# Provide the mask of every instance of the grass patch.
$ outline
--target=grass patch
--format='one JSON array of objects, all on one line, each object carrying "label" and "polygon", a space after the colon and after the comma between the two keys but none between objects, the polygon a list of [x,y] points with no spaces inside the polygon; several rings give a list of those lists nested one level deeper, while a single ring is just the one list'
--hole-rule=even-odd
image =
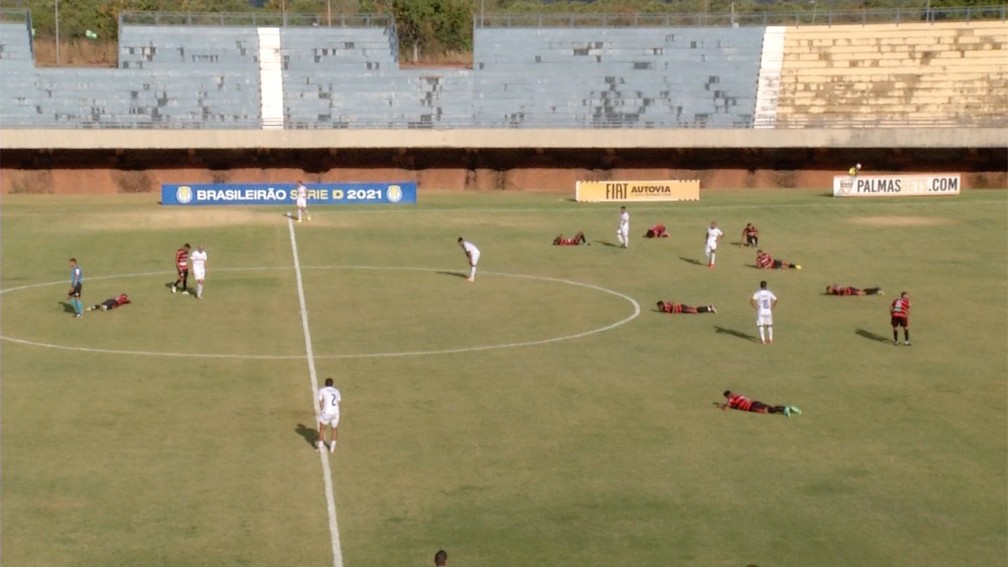
[{"label": "grass patch", "polygon": [[[424,194],[416,207],[313,209],[313,222],[295,226],[307,314],[320,379],[331,375],[345,395],[340,446],[331,460],[343,556],[347,565],[390,566],[425,564],[437,548],[447,548],[454,564],[492,566],[667,565],[1005,565],[1008,441],[1007,337],[1008,223],[1005,191],[974,191],[949,199],[841,200],[804,190],[706,192],[699,203],[631,204],[633,242],[627,251],[614,247],[618,205],[576,203],[548,193]],[[143,194],[100,197],[7,196],[0,211],[2,362],[2,485],[5,564],[14,565],[331,565],[321,466],[315,452],[312,396],[287,221],[276,208],[164,210]],[[210,265],[204,301],[169,293],[173,251],[185,241],[206,244]],[[85,304],[127,291],[135,304],[75,320],[63,309],[71,255],[85,268]],[[773,347],[759,346],[748,300],[761,278],[780,296]],[[801,405],[803,416],[790,418],[715,410],[726,387],[766,402]],[[893,347],[886,307],[903,288],[913,296],[913,347]],[[746,221],[759,225],[761,248],[804,267],[802,271],[757,271],[752,249],[735,246]],[[662,315],[653,311],[658,298],[718,306],[716,315]],[[714,271],[703,266],[703,233],[713,218],[726,232]],[[825,297],[821,291],[827,283],[884,287],[885,297]],[[466,283],[459,234],[475,242],[483,251],[476,283]],[[554,234],[585,231],[592,246],[550,247]],[[661,221],[673,237],[648,242],[639,235]]]}]

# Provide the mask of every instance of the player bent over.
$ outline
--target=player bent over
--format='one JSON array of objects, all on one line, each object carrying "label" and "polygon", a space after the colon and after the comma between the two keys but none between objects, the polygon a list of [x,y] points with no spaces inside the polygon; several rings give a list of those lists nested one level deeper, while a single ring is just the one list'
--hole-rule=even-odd
[{"label": "player bent over", "polygon": [[562,234],[557,236],[553,241],[553,245],[560,246],[574,246],[584,244],[589,244],[583,233],[579,231],[573,238],[564,238]]},{"label": "player bent over", "polygon": [[758,228],[748,222],[746,226],[743,230],[742,234],[741,245],[748,247],[758,247]]},{"label": "player bent over", "polygon": [[709,305],[696,307],[689,306],[669,301],[658,301],[657,306],[658,310],[663,313],[674,314],[686,313],[689,314],[712,313],[716,313],[716,309],[713,305]]},{"label": "player bent over", "polygon": [[122,293],[116,297],[108,299],[99,304],[95,304],[87,307],[86,311],[92,311],[96,310],[107,311],[129,303],[130,301],[126,293]]},{"label": "player bent over", "polygon": [[861,289],[849,286],[840,286],[833,284],[826,287],[825,293],[828,295],[845,296],[857,296],[882,294],[881,288],[877,287]]},{"label": "player bent over", "polygon": [[894,299],[890,306],[891,323],[893,332],[894,344],[898,345],[898,328],[903,326],[904,334],[904,344],[908,346],[911,344],[909,340],[909,324],[910,300],[907,292],[903,291],[898,298]]},{"label": "player bent over", "polygon": [[318,423],[318,438],[316,446],[319,451],[325,450],[325,428],[328,426],[331,431],[331,442],[329,446],[330,452],[334,452],[336,446],[338,434],[338,426],[340,418],[340,411],[341,395],[339,390],[333,386],[333,379],[328,377],[325,381],[325,387],[319,390],[318,397],[319,412]]},{"label": "player bent over", "polygon": [[770,254],[758,249],[756,259],[756,267],[762,269],[787,269],[791,268],[799,270],[802,269],[800,265],[779,260],[775,260]]},{"label": "player bent over", "polygon": [[772,406],[761,402],[749,399],[741,393],[735,393],[727,389],[723,394],[727,401],[719,406],[724,410],[729,408],[744,411],[748,411],[758,413],[781,413],[788,417],[792,414],[800,415],[801,411],[798,407],[781,405]]},{"label": "player bent over", "polygon": [[667,232],[666,227],[662,224],[656,224],[647,230],[644,235],[645,238],[667,238],[671,236]]},{"label": "player bent over", "polygon": [[480,255],[480,250],[472,243],[460,236],[457,240],[459,245],[463,250],[467,258],[470,268],[469,276],[468,276],[467,281],[474,282],[477,269],[477,266]]}]

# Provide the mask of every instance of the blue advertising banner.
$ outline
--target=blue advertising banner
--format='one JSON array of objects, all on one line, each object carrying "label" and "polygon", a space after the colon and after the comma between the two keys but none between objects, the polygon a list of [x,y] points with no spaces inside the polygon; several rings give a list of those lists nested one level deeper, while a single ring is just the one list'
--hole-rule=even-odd
[{"label": "blue advertising banner", "polygon": [[[295,203],[297,185],[293,183],[275,184],[162,184],[161,205],[283,205]],[[395,183],[317,183],[307,184],[309,205],[397,204],[417,204],[417,188],[415,182]]]}]

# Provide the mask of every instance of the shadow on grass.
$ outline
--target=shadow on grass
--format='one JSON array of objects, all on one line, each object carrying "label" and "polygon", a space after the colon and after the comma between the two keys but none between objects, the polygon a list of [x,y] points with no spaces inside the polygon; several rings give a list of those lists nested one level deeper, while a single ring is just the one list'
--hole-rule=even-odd
[{"label": "shadow on grass", "polygon": [[610,247],[621,248],[619,244],[601,240],[595,240],[594,242],[601,245]]},{"label": "shadow on grass", "polygon": [[867,339],[874,340],[874,341],[887,343],[891,341],[889,338],[864,329],[859,328],[855,332],[857,335]]},{"label": "shadow on grass", "polygon": [[61,305],[66,313],[74,314],[75,310],[72,304],[68,301],[59,301],[58,303]]},{"label": "shadow on grass", "polygon": [[727,334],[739,338],[755,342],[759,342],[758,337],[740,331],[719,326],[715,326],[715,331],[720,334]]},{"label": "shadow on grass", "polygon": [[295,432],[299,435],[307,442],[310,447],[315,448],[318,440],[318,433],[316,429],[308,427],[299,423],[296,427]]},{"label": "shadow on grass", "polygon": [[467,279],[468,275],[464,273],[459,272],[441,271],[437,271],[436,273],[441,275],[457,277]]},{"label": "shadow on grass", "polygon": [[704,265],[701,261],[691,258],[680,256],[679,259],[684,262],[699,266],[704,266]]}]

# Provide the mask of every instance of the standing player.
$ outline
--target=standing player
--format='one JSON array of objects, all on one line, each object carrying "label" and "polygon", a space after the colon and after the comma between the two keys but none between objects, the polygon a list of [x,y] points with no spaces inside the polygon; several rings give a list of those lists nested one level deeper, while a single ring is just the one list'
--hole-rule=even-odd
[{"label": "standing player", "polygon": [[629,228],[630,216],[625,206],[621,206],[618,225],[616,233],[619,244],[623,248],[628,248],[629,242]]},{"label": "standing player", "polygon": [[795,406],[785,406],[781,405],[773,406],[757,401],[749,399],[742,394],[726,390],[723,394],[727,401],[719,406],[724,410],[729,408],[760,413],[781,413],[788,417],[793,413],[797,415],[801,415],[801,410]]},{"label": "standing player", "polygon": [[190,244],[186,242],[182,247],[177,250],[175,254],[175,262],[178,276],[176,281],[171,285],[171,291],[174,295],[177,291],[179,284],[181,284],[182,293],[188,295],[187,284],[188,286]]},{"label": "standing player", "polygon": [[296,222],[302,222],[302,218],[305,217],[309,221],[311,221],[311,216],[307,210],[308,188],[304,185],[302,181],[298,179],[296,190],[296,197],[297,217]]},{"label": "standing player", "polygon": [[341,395],[339,390],[333,386],[333,379],[328,377],[325,381],[325,387],[319,390],[318,397],[319,412],[318,423],[318,438],[316,446],[319,451],[325,450],[325,427],[329,426],[331,433],[331,442],[329,446],[330,453],[334,451],[337,442],[338,432],[338,425],[340,418],[340,411]]},{"label": "standing player", "polygon": [[69,303],[74,307],[75,317],[79,318],[82,317],[83,307],[81,300],[82,284],[83,282],[82,269],[78,264],[76,258],[69,258],[69,264],[71,271],[71,286],[68,293]]},{"label": "standing player", "polygon": [[208,257],[204,247],[201,243],[195,252],[192,252],[189,257],[190,262],[197,285],[196,298],[202,300],[202,293],[204,285]]},{"label": "standing player", "polygon": [[757,317],[756,323],[759,331],[761,344],[773,343],[773,310],[777,303],[778,299],[771,291],[767,289],[767,282],[764,280],[760,282],[760,289],[753,294],[750,303],[756,309]]},{"label": "standing player", "polygon": [[708,268],[714,268],[716,261],[716,253],[718,242],[723,235],[721,229],[717,227],[717,222],[712,220],[710,227],[706,230],[705,239],[705,253],[708,263]]},{"label": "standing player", "polygon": [[478,262],[480,255],[480,250],[473,244],[460,236],[457,240],[464,251],[470,266],[470,272],[467,281],[474,282]]},{"label": "standing player", "polygon": [[909,315],[911,306],[909,297],[907,292],[903,291],[899,297],[893,300],[890,306],[891,323],[893,332],[894,341],[894,345],[898,345],[898,327],[903,327],[904,333],[904,344],[910,347],[909,334]]}]

